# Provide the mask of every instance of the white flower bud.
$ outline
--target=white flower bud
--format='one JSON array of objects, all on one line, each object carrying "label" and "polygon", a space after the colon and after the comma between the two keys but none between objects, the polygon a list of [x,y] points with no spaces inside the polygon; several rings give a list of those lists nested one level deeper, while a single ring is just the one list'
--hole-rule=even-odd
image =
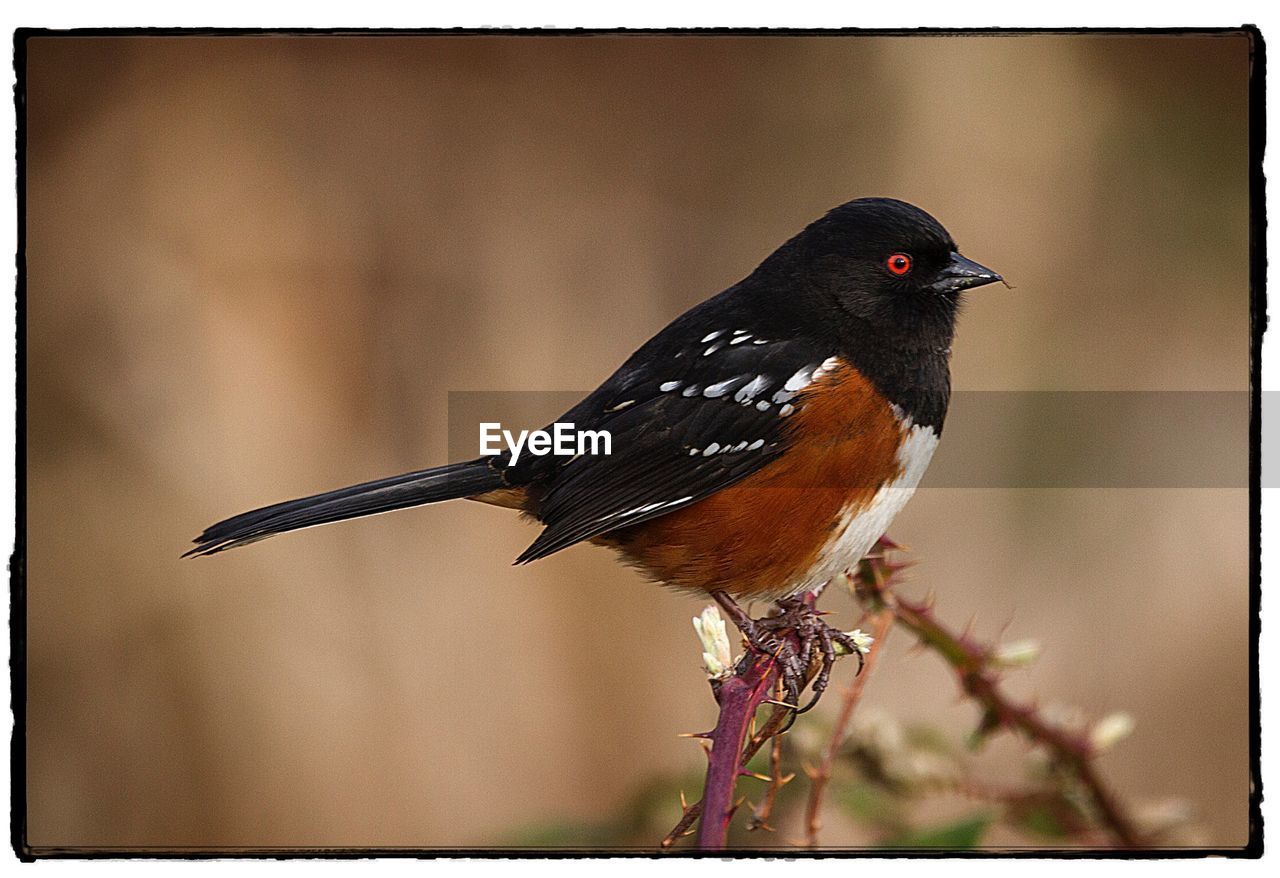
[{"label": "white flower bud", "polygon": [[1125,738],[1133,731],[1135,723],[1132,717],[1127,713],[1119,712],[1106,716],[1094,726],[1090,733],[1090,741],[1095,751],[1100,752],[1106,751]]},{"label": "white flower bud", "polygon": [[733,664],[730,644],[725,623],[714,605],[708,605],[699,616],[692,619],[693,625],[701,643],[703,651],[702,658],[708,677],[712,679],[724,679],[732,675]]},{"label": "white flower bud", "polygon": [[992,657],[992,664],[997,667],[1010,669],[1025,667],[1033,663],[1038,657],[1041,651],[1041,646],[1037,641],[1028,639],[1013,642],[999,646]]},{"label": "white flower bud", "polygon": [[[855,629],[845,633],[854,643],[860,653],[864,655],[868,653],[875,640],[873,636],[864,632],[860,629]],[[839,656],[851,654],[847,647],[843,644],[837,641],[834,644],[835,655]]]}]

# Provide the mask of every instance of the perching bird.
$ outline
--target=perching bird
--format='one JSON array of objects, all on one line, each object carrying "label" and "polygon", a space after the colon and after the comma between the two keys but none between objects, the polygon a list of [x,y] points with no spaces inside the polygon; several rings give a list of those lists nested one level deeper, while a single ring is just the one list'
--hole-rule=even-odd
[{"label": "perching bird", "polygon": [[609,431],[612,453],[565,456],[500,453],[348,487],[247,512],[206,528],[188,554],[211,554],[291,530],[450,499],[467,498],[522,510],[545,527],[516,563],[533,561],[585,540],[612,547],[647,576],[669,586],[727,597],[780,599],[813,590],[857,563],[886,529],[918,485],[941,435],[950,393],[949,360],[957,309],[964,291],[1003,279],[1000,275],[960,255],[949,233],[930,214],[899,200],[866,197],[836,207],[773,252],[745,279],[684,313],[642,346],[598,388],[557,420],[578,430]]}]

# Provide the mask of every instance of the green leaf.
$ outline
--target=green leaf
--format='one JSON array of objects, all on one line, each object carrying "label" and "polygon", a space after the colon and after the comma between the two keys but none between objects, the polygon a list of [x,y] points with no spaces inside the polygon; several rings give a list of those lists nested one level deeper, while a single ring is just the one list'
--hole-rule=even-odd
[{"label": "green leaf", "polygon": [[1087,829],[1090,821],[1088,815],[1081,811],[1079,806],[1060,791],[1052,790],[1027,795],[1009,802],[1004,820],[1009,825],[1025,834],[1054,839],[1062,839],[1081,833]]},{"label": "green leaf", "polygon": [[879,846],[895,848],[940,848],[958,850],[965,850],[977,847],[993,819],[991,814],[979,814],[953,823],[904,833],[883,840]]},{"label": "green leaf", "polygon": [[967,742],[968,749],[977,752],[982,749],[991,735],[1000,727],[1001,723],[999,716],[995,713],[989,710],[984,712],[978,726],[970,736]]},{"label": "green leaf", "polygon": [[908,831],[903,807],[900,801],[881,788],[865,783],[853,783],[835,788],[835,800],[847,814],[859,822],[876,826],[881,830],[896,834]]},{"label": "green leaf", "polygon": [[1045,803],[1039,803],[1028,806],[1016,814],[1016,818],[1012,821],[1016,826],[1027,834],[1056,839],[1064,838],[1070,834],[1052,806]]}]

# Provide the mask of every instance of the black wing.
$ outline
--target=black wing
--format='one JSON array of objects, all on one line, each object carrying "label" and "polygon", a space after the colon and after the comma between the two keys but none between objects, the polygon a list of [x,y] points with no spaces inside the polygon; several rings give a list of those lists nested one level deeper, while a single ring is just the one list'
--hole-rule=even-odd
[{"label": "black wing", "polygon": [[[516,563],[535,560],[592,537],[661,516],[701,500],[759,470],[785,450],[784,422],[801,402],[796,395],[831,354],[812,341],[761,337],[726,313],[723,320],[710,319],[704,309],[694,309],[651,340],[598,389],[559,419],[580,429],[608,430],[612,438],[612,454],[577,457],[539,474],[544,489],[535,512],[546,528]],[[547,457],[520,466],[547,467]],[[523,481],[517,468],[510,473],[515,484]]]}]

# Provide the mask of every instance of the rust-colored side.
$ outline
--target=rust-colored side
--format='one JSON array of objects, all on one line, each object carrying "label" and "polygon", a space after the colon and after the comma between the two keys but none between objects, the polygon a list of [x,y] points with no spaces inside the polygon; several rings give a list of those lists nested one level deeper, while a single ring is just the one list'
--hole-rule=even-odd
[{"label": "rust-colored side", "polygon": [[651,578],[677,588],[706,591],[721,590],[743,598],[776,596],[804,577],[846,512],[868,504],[880,487],[900,473],[897,452],[903,432],[887,401],[854,369],[843,363],[820,378],[798,398],[797,411],[787,419],[787,430],[792,442],[785,454],[752,476],[695,504],[648,522],[599,537],[594,542],[619,549],[625,559]]}]

